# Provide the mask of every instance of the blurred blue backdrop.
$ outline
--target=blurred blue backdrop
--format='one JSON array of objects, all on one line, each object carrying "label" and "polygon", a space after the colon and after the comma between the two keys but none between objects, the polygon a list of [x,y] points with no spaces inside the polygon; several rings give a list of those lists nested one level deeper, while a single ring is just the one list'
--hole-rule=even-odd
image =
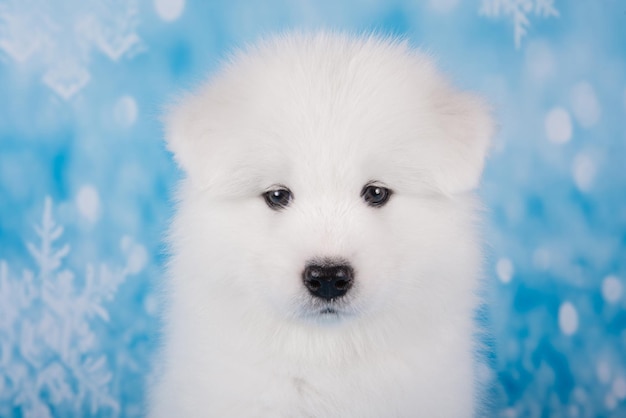
[{"label": "blurred blue backdrop", "polygon": [[0,417],[140,416],[154,348],[159,304],[150,284],[159,279],[163,260],[161,238],[171,212],[170,193],[179,174],[163,147],[159,111],[175,93],[194,85],[213,70],[227,51],[268,32],[292,28],[334,28],[357,31],[375,30],[402,35],[438,56],[440,65],[460,86],[481,92],[493,103],[500,126],[481,191],[488,205],[488,296],[496,355],[484,375],[494,377],[494,417],[626,417],[626,62],[626,3],[618,0],[443,0],[291,1],[91,0],[0,0]]}]

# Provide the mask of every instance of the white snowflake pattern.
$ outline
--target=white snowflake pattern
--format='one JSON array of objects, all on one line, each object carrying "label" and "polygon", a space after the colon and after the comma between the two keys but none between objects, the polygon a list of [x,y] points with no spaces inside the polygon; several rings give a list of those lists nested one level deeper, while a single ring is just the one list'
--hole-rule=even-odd
[{"label": "white snowflake pattern", "polygon": [[515,45],[519,49],[523,37],[526,36],[530,23],[529,15],[534,15],[541,18],[558,17],[559,13],[554,4],[554,0],[482,0],[479,14],[485,16],[493,18],[498,18],[504,16],[508,17],[513,21]]},{"label": "white snowflake pattern", "polygon": [[78,276],[72,271],[63,267],[64,258],[70,253],[70,246],[57,244],[63,233],[63,227],[55,223],[52,214],[52,200],[46,197],[41,224],[35,227],[39,240],[38,244],[29,243],[27,247],[36,264],[35,271],[25,270],[20,277],[13,276],[6,261],[0,259],[0,416],[10,416],[17,410],[22,417],[80,416],[104,413],[108,416],[119,416],[120,404],[111,392],[112,373],[107,364],[107,358],[99,348],[92,326],[94,320],[109,321],[109,315],[104,303],[113,299],[120,284],[137,269],[127,261],[123,268],[111,268],[104,264],[97,267],[87,265],[84,276]]},{"label": "white snowflake pattern", "polygon": [[0,51],[18,63],[23,64],[28,63],[37,68],[42,68],[42,82],[67,101],[88,84],[91,78],[89,64],[93,51],[99,51],[114,61],[141,49],[141,41],[135,31],[138,21],[138,7],[137,0],[97,0],[86,2],[62,0],[52,2],[45,0],[0,0]]}]

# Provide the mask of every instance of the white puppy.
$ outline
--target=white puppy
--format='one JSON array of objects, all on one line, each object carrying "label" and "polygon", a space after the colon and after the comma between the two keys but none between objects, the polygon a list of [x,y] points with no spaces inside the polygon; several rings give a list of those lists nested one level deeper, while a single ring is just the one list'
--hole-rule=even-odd
[{"label": "white puppy", "polygon": [[356,37],[333,33],[278,35],[236,54],[206,85],[181,100],[170,113],[166,125],[168,145],[186,175],[179,188],[179,204],[170,235],[172,257],[169,267],[161,377],[149,394],[151,417],[469,417],[475,414],[479,392],[474,373],[474,321],[481,262],[476,214],[479,204],[471,192],[478,184],[493,125],[483,102],[471,95],[456,90],[444,80],[428,57],[397,40],[375,36]]}]

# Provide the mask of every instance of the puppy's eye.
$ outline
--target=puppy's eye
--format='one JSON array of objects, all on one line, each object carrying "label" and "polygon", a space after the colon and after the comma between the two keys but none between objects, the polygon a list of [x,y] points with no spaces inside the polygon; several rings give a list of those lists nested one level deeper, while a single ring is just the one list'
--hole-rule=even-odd
[{"label": "puppy's eye", "polygon": [[290,190],[286,188],[280,188],[268,191],[263,194],[265,201],[269,207],[275,210],[281,209],[289,205],[289,204],[293,198],[293,196]]},{"label": "puppy's eye", "polygon": [[374,207],[379,207],[385,205],[393,192],[386,188],[381,186],[373,185],[369,184],[364,187],[361,193],[361,196],[368,205]]}]

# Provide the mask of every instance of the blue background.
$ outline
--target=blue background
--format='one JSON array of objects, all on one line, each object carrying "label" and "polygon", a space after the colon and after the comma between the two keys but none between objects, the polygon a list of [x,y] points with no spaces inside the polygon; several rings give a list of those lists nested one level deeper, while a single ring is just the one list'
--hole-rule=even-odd
[{"label": "blue background", "polygon": [[0,417],[140,416],[146,379],[150,379],[150,355],[155,351],[159,304],[151,284],[159,278],[164,257],[161,238],[171,212],[170,192],[179,175],[164,147],[159,116],[164,102],[212,72],[228,51],[269,32],[290,28],[333,28],[357,31],[375,30],[402,35],[438,57],[440,67],[462,87],[478,91],[491,100],[500,124],[481,190],[488,207],[488,311],[495,349],[490,368],[479,370],[483,377],[493,377],[494,417],[626,417],[626,76],[626,3],[617,0],[577,1],[553,0],[312,1],[239,1],[141,0],[49,1],[0,0]]}]

